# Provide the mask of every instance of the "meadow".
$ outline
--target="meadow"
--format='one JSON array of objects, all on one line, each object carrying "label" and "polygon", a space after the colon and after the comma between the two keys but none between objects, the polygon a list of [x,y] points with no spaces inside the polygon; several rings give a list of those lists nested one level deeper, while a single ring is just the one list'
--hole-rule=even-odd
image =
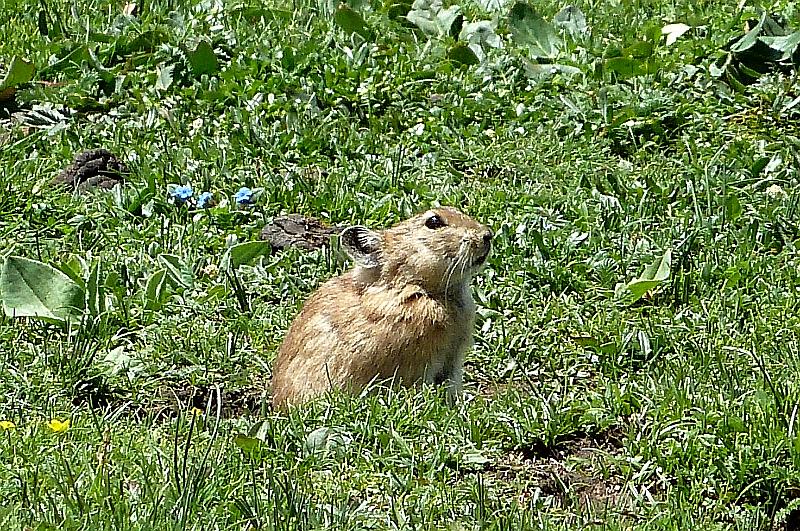
[{"label": "meadow", "polygon": [[[799,13],[793,2],[631,0],[551,2],[360,0],[228,1],[0,0],[0,512],[0,529],[511,529],[800,530],[800,336],[800,282],[798,160],[800,150]],[[285,414],[271,411],[269,385],[274,355],[295,313],[318,284],[349,267],[335,241],[319,250],[271,249],[259,236],[277,215],[302,214],[335,226],[357,223],[380,229],[436,204],[457,206],[495,230],[495,249],[473,287],[478,308],[474,350],[466,357],[464,397],[452,408],[438,389],[379,389],[359,397],[336,393]],[[124,164],[117,186],[70,187],[54,180],[82,151],[107,149]]]}]

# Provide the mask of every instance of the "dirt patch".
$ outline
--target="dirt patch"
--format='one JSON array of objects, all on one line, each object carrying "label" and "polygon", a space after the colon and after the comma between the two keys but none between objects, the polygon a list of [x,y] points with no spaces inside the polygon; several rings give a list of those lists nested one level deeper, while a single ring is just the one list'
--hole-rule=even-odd
[{"label": "dirt patch", "polygon": [[522,453],[510,452],[497,462],[493,468],[485,473],[510,485],[515,485],[519,503],[524,505],[533,498],[542,496],[551,497],[553,508],[565,509],[571,507],[592,508],[603,512],[607,508],[624,506],[624,496],[621,478],[606,477],[588,463],[569,463],[555,459],[546,459],[530,460]]},{"label": "dirt patch", "polygon": [[298,215],[276,216],[272,223],[265,226],[261,232],[260,239],[269,242],[273,250],[281,250],[291,246],[306,250],[313,250],[322,248],[330,243],[330,237],[340,230],[327,225],[315,218]]},{"label": "dirt patch", "polygon": [[191,386],[185,382],[172,381],[164,382],[151,392],[145,392],[138,396],[132,396],[129,391],[111,388],[100,378],[82,380],[75,384],[73,391],[73,404],[77,406],[87,405],[92,408],[119,410],[125,410],[120,414],[137,419],[147,418],[158,421],[172,418],[195,409],[216,417],[219,402],[221,404],[221,418],[234,418],[249,414],[262,415],[270,410],[271,404],[268,383],[252,382],[245,386],[233,387],[206,385]]},{"label": "dirt patch", "polygon": [[586,457],[598,451],[613,452],[621,447],[623,434],[619,428],[610,428],[594,433],[590,433],[583,431],[579,431],[557,436],[553,442],[549,444],[540,439],[534,439],[519,447],[518,451],[528,459],[545,458],[551,458],[563,460],[570,456]]},{"label": "dirt patch", "polygon": [[221,403],[221,417],[226,418],[232,418],[250,414],[261,414],[268,410],[270,401],[269,396],[268,385],[254,382],[247,386],[227,388],[223,386],[204,385],[194,386],[178,382],[171,382],[160,387],[157,391],[153,403],[146,408],[158,417],[173,417],[179,412],[184,412],[196,409],[200,410],[211,415],[216,415],[218,403]]},{"label": "dirt patch", "polygon": [[110,407],[120,407],[125,401],[126,391],[111,387],[103,376],[96,375],[96,376],[84,378],[76,382],[73,387],[72,401],[74,406],[80,406],[85,404],[92,408],[98,408],[102,409]]},{"label": "dirt patch", "polygon": [[76,156],[72,164],[63,170],[54,180],[54,184],[68,186],[74,189],[85,190],[94,188],[109,189],[115,185],[124,181],[125,177],[129,173],[127,167],[112,153],[104,149],[97,149],[84,152]]},{"label": "dirt patch", "polygon": [[579,507],[583,510],[590,509],[600,515],[612,508],[617,514],[631,504],[624,487],[624,479],[613,474],[603,462],[608,455],[618,452],[621,447],[621,432],[617,430],[608,430],[597,433],[577,432],[559,437],[551,444],[536,440],[510,451],[489,463],[481,473],[487,482],[494,484],[503,495],[515,496],[521,505],[525,505],[535,498],[547,497],[553,509],[564,510]]}]

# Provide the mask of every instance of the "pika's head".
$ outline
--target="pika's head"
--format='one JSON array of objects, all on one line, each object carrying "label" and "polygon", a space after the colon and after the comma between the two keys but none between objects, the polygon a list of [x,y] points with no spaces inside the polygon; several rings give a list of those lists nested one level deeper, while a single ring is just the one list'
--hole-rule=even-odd
[{"label": "pika's head", "polygon": [[432,294],[446,294],[454,290],[459,290],[484,264],[490,252],[493,234],[489,229],[456,209],[448,207],[439,207],[420,214],[383,231],[377,232],[362,226],[353,226],[345,229],[341,235],[342,246],[356,263],[356,278],[365,283],[405,284],[410,283],[418,284]]}]

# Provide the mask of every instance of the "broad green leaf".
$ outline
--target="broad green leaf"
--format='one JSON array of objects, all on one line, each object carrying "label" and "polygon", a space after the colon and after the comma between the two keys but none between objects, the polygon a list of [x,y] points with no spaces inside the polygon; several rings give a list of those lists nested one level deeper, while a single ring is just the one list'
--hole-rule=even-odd
[{"label": "broad green leaf", "polygon": [[197,76],[204,74],[210,74],[216,72],[219,66],[217,58],[210,44],[207,40],[204,39],[199,41],[193,50],[187,50],[186,54],[191,66],[193,74]]},{"label": "broad green leaf", "polygon": [[92,42],[107,44],[113,43],[120,38],[116,35],[112,35],[107,33],[92,31],[90,31],[87,35],[88,40]]},{"label": "broad green leaf", "polygon": [[641,40],[655,44],[656,43],[660,42],[662,35],[661,30],[662,26],[654,22],[648,22],[642,29]]},{"label": "broad green leaf", "polygon": [[164,65],[156,67],[157,74],[156,83],[156,89],[164,91],[168,89],[172,85],[173,81],[173,77],[174,65]]},{"label": "broad green leaf", "polygon": [[738,263],[735,265],[727,268],[722,274],[724,281],[721,289],[723,290],[734,287],[739,281],[741,279],[742,273],[741,263]]},{"label": "broad green leaf", "polygon": [[179,286],[185,288],[191,288],[194,283],[194,278],[192,270],[189,266],[181,261],[179,256],[167,254],[160,254],[157,259],[167,270],[169,280],[173,282],[175,286]]},{"label": "broad green leaf", "polygon": [[784,61],[790,59],[796,52],[800,43],[800,31],[795,32],[785,36],[767,37],[761,37],[760,40],[767,44],[771,48],[781,52],[781,57],[777,60]]},{"label": "broad green leaf", "polygon": [[725,216],[728,221],[734,221],[742,215],[743,209],[739,200],[737,196],[733,194],[729,194],[725,201]]},{"label": "broad green leaf", "polygon": [[305,444],[306,450],[310,453],[321,453],[325,454],[332,453],[339,453],[351,442],[351,438],[335,429],[326,427],[321,427],[312,431],[307,437]]},{"label": "broad green leaf", "polygon": [[561,9],[553,18],[553,22],[556,27],[562,28],[575,37],[586,33],[587,27],[585,16],[583,12],[577,7],[572,5],[568,5]]},{"label": "broad green leaf", "polygon": [[544,241],[543,235],[541,231],[537,229],[531,229],[528,234],[531,238],[545,261],[549,260],[550,258],[549,250],[547,246]]},{"label": "broad green leaf", "polygon": [[223,300],[229,297],[230,295],[229,291],[225,285],[221,284],[216,284],[208,289],[205,294],[200,296],[198,299],[201,302],[209,303],[214,301]]},{"label": "broad green leaf", "polygon": [[251,457],[255,457],[259,455],[261,449],[265,443],[270,444],[274,440],[271,434],[272,426],[269,420],[262,420],[253,425],[248,431],[247,435],[241,434],[237,434],[234,439],[234,444],[241,449]]},{"label": "broad green leaf", "polygon": [[162,308],[166,300],[168,293],[168,286],[167,271],[164,269],[159,269],[149,277],[145,286],[144,301],[146,310],[156,311]]},{"label": "broad green leaf", "polygon": [[89,275],[89,267],[85,260],[80,255],[73,254],[68,259],[68,260],[56,266],[59,270],[71,278],[81,289],[85,289],[85,280]]},{"label": "broad green leaf", "polygon": [[242,265],[248,265],[254,262],[255,259],[270,252],[270,245],[262,241],[254,241],[252,242],[247,242],[234,245],[226,250],[221,262],[221,269],[226,270],[234,269]]},{"label": "broad green leaf", "polygon": [[670,46],[676,42],[678,38],[685,34],[687,31],[691,29],[691,26],[681,23],[675,23],[666,25],[661,29],[661,33],[667,37],[665,42],[666,46]]},{"label": "broad green leaf", "polygon": [[647,266],[640,277],[631,281],[626,284],[618,284],[615,291],[617,297],[623,299],[626,303],[631,304],[644,296],[647,292],[668,280],[670,276],[671,264],[671,249],[667,249],[663,255],[655,259],[654,262]]},{"label": "broad green leaf", "polygon": [[653,263],[647,266],[639,280],[650,280],[660,282],[665,281],[670,277],[671,263],[671,249],[668,248],[660,258],[656,258]]},{"label": "broad green leaf", "polygon": [[746,50],[755,45],[759,37],[767,15],[767,11],[764,11],[758,23],[740,39],[733,44],[730,49],[732,53],[738,53]]},{"label": "broad green leaf", "polygon": [[64,57],[59,57],[56,61],[40,68],[40,77],[47,78],[56,73],[63,73],[71,75],[77,75],[80,71],[80,65],[85,62],[89,63],[88,44],[84,44],[73,48],[64,48],[69,51]]},{"label": "broad green leaf", "polygon": [[596,338],[592,336],[579,336],[575,337],[572,337],[573,341],[577,344],[594,350],[604,354],[615,354],[617,351],[617,345],[613,342],[608,342],[602,343]]},{"label": "broad green leaf", "polygon": [[129,304],[127,290],[120,275],[117,271],[110,270],[106,272],[103,284],[106,292],[114,295],[119,307],[127,307]]},{"label": "broad green leaf", "polygon": [[35,68],[33,64],[17,56],[14,56],[11,61],[8,70],[0,83],[0,91],[26,83],[33,79]]},{"label": "broad green leaf", "polygon": [[409,22],[416,26],[424,33],[429,36],[438,36],[444,33],[438,21],[435,17],[429,17],[427,13],[416,10],[412,10],[407,13],[406,18]]},{"label": "broad green leaf", "polygon": [[3,310],[6,315],[14,317],[37,317],[63,323],[73,317],[78,317],[84,308],[84,292],[69,276],[51,266],[38,261],[10,255],[5,261],[0,272],[0,298],[2,298]]},{"label": "broad green leaf", "polygon": [[261,441],[267,442],[271,442],[273,438],[272,433],[272,423],[268,420],[263,420],[255,423],[248,431],[248,436],[253,437]]},{"label": "broad green leaf", "polygon": [[115,76],[115,72],[105,67],[97,57],[92,48],[87,48],[87,52],[89,59],[88,63],[99,75],[103,82],[110,84],[114,82]]},{"label": "broad green leaf", "polygon": [[608,355],[613,355],[618,353],[619,349],[616,343],[612,341],[608,341],[608,342],[601,344],[598,349],[602,353]]},{"label": "broad green leaf", "polygon": [[495,26],[492,21],[484,20],[470,23],[463,26],[458,37],[460,40],[483,47],[498,48],[502,48],[502,41],[495,31]]},{"label": "broad green leaf", "polygon": [[608,59],[618,57],[622,57],[623,53],[622,49],[615,45],[616,44],[610,43],[605,49],[603,53],[603,58]]},{"label": "broad green leaf", "polygon": [[761,173],[766,167],[770,161],[770,157],[760,157],[755,160],[750,169],[751,175],[753,178],[758,177]]},{"label": "broad green leaf", "polygon": [[614,57],[605,61],[605,67],[607,71],[613,72],[625,78],[645,74],[646,71],[641,60],[630,57]]},{"label": "broad green leaf", "polygon": [[746,89],[745,85],[740,81],[744,76],[734,64],[730,64],[726,71],[726,80],[734,90],[740,93],[745,93]]},{"label": "broad green leaf", "polygon": [[509,25],[515,42],[528,48],[532,57],[537,58],[554,58],[558,53],[561,42],[552,25],[546,21],[528,4],[524,2],[516,2],[509,13]]},{"label": "broad green leaf", "polygon": [[761,31],[762,36],[782,36],[786,35],[791,32],[780,22],[771,16],[767,14],[764,18],[764,23]]},{"label": "broad green leaf", "polygon": [[439,11],[436,16],[443,31],[443,33],[455,38],[459,35],[463,25],[463,15],[460,6],[454,5],[446,9]]},{"label": "broad green leaf", "polygon": [[234,444],[241,449],[247,454],[252,457],[260,451],[263,442],[257,438],[246,436],[242,434],[237,434],[234,438]]},{"label": "broad green leaf", "polygon": [[354,10],[346,4],[341,3],[334,14],[334,20],[337,25],[348,33],[355,33],[359,35],[365,40],[369,41],[372,40],[372,33],[361,14]]},{"label": "broad green leaf", "polygon": [[639,41],[629,46],[623,51],[623,55],[632,57],[635,59],[646,59],[653,55],[654,45],[651,41]]},{"label": "broad green leaf", "polygon": [[462,65],[474,65],[479,63],[480,61],[476,54],[466,43],[458,42],[449,50],[447,56],[450,61]]},{"label": "broad green leaf", "polygon": [[406,15],[406,19],[421,30],[428,36],[443,36],[448,35],[455,38],[461,30],[463,23],[463,16],[460,6],[453,5],[444,10],[440,1],[415,0],[411,8]]},{"label": "broad green leaf", "polygon": [[[737,66],[739,72],[750,78],[754,79],[758,79],[763,73],[753,68],[749,65],[743,61],[739,61],[741,62]],[[765,63],[773,62],[772,59],[765,60],[762,58],[757,59],[757,64],[761,65]],[[748,60],[752,60],[752,58],[748,58]],[[767,49],[769,47],[763,46]]]},{"label": "broad green leaf", "polygon": [[577,344],[581,346],[595,348],[599,347],[600,343],[595,337],[591,336],[573,336],[571,339]]},{"label": "broad green leaf", "polygon": [[99,260],[91,270],[86,286],[86,295],[87,307],[91,315],[98,316],[106,312],[105,295],[105,286],[102,280],[102,269]]}]

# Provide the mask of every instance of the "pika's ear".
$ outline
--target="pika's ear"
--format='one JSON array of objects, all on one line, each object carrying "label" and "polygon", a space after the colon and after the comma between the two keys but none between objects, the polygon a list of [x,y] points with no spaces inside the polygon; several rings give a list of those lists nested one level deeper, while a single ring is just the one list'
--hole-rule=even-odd
[{"label": "pika's ear", "polygon": [[341,245],[350,257],[360,266],[368,269],[380,267],[380,257],[381,253],[382,239],[379,233],[372,231],[363,226],[352,226],[347,228],[341,233],[340,238]]}]

